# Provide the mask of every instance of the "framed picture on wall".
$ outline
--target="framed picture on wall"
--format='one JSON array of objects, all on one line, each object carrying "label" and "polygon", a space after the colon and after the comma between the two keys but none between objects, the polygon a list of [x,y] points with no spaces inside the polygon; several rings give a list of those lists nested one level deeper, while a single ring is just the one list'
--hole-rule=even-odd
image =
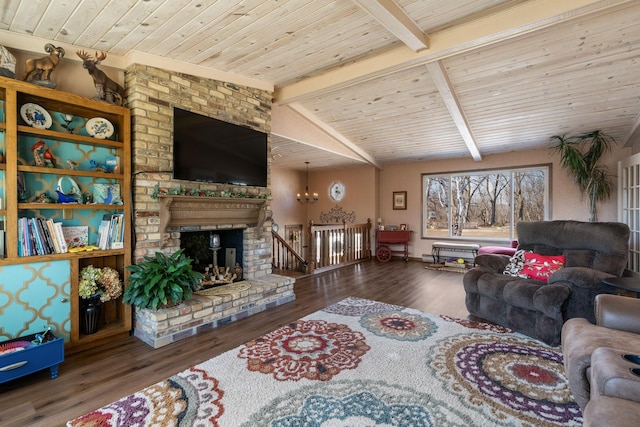
[{"label": "framed picture on wall", "polygon": [[396,191],[398,192],[393,192],[393,209],[396,210],[406,210],[407,208],[407,200],[406,202],[407,192],[405,191]]}]

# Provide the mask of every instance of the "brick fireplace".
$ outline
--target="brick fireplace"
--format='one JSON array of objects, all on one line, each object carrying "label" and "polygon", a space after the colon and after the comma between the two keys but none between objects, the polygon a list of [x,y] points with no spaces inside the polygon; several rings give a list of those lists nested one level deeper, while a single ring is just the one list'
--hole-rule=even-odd
[{"label": "brick fireplace", "polygon": [[[270,167],[271,158],[267,159],[268,165],[267,188],[173,180],[173,108],[177,107],[265,132],[268,136],[268,152],[271,145],[271,106],[273,92],[136,64],[127,69],[125,75],[126,99],[132,115],[133,191],[134,228],[135,244],[133,250],[134,263],[146,255],[152,255],[157,251],[172,253],[180,249],[180,238],[182,232],[241,229],[243,233],[243,274],[251,287],[222,297],[198,296],[172,309],[153,311],[135,310],[135,335],[155,348],[195,334],[200,330],[219,326],[295,299],[292,279],[272,274],[271,268]],[[158,188],[165,189],[183,188],[203,191],[241,193],[247,198],[235,198],[164,195],[156,197]]]},{"label": "brick fireplace", "polygon": [[191,299],[175,307],[153,311],[149,310],[135,310],[135,336],[155,348],[163,346],[210,329],[218,327],[294,300],[295,296],[293,289],[294,279],[272,274],[261,266],[270,265],[271,255],[271,244],[264,229],[266,199],[241,199],[188,196],[160,196],[160,229],[165,237],[163,245],[174,245],[183,233],[200,232],[221,232],[235,230],[241,232],[242,238],[243,269],[248,273],[236,289],[232,287],[237,284],[229,285],[230,291],[222,295],[195,294]]}]

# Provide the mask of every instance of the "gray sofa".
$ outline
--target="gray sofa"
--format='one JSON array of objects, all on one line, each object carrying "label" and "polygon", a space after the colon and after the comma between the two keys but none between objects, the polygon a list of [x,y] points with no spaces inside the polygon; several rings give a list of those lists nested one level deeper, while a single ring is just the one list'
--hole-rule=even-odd
[{"label": "gray sofa", "polygon": [[567,220],[557,221],[521,222],[517,224],[518,248],[544,255],[565,255],[565,267],[552,274],[547,283],[535,279],[515,277],[502,274],[509,261],[509,256],[493,254],[478,255],[475,260],[476,267],[466,272],[463,281],[466,294],[465,301],[468,310],[471,315],[515,330],[555,346],[560,344],[562,327],[567,318],[582,317],[594,323],[594,297],[603,293],[616,293],[616,290],[602,283],[602,279],[622,276],[627,262],[629,229],[626,224],[611,222],[590,223]]},{"label": "gray sofa", "polygon": [[604,294],[596,297],[596,325],[583,318],[571,318],[564,324],[562,334],[562,349],[564,366],[572,393],[579,406],[583,409],[585,427],[617,426],[640,426],[640,377],[630,370],[640,370],[640,299]]}]

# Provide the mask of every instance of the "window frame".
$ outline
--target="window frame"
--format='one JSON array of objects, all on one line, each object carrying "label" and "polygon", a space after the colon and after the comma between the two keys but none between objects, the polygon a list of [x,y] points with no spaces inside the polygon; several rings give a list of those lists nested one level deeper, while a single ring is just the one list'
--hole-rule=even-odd
[{"label": "window frame", "polygon": [[[438,240],[468,240],[472,239],[479,242],[505,242],[506,238],[502,237],[456,236],[452,234],[452,220],[450,210],[447,215],[448,223],[448,235],[444,236],[440,236],[429,235],[425,221],[429,213],[426,203],[427,189],[425,186],[427,177],[435,177],[446,178],[450,184],[453,176],[467,175],[471,176],[475,175],[508,174],[513,178],[513,173],[531,170],[543,170],[544,174],[544,187],[545,187],[543,200],[544,206],[543,220],[548,221],[552,216],[551,196],[552,168],[552,163],[526,165],[507,168],[494,168],[467,170],[449,171],[434,173],[422,173],[420,186],[421,190],[421,239]],[[514,216],[514,193],[513,189],[514,181],[515,180],[511,179],[510,195],[509,230],[509,241],[517,239],[516,228],[513,220]],[[452,186],[449,184],[448,193],[448,198],[452,201]]]}]

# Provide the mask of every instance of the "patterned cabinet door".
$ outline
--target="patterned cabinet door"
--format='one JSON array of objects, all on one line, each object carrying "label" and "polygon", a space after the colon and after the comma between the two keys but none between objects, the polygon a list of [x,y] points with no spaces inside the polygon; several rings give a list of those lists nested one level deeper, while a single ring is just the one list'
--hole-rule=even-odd
[{"label": "patterned cabinet door", "polygon": [[65,341],[69,341],[71,328],[70,317],[70,260],[50,261],[16,265],[8,265],[0,267],[0,277],[6,278],[0,284],[0,341],[44,331],[50,325],[57,337],[63,337]]}]

